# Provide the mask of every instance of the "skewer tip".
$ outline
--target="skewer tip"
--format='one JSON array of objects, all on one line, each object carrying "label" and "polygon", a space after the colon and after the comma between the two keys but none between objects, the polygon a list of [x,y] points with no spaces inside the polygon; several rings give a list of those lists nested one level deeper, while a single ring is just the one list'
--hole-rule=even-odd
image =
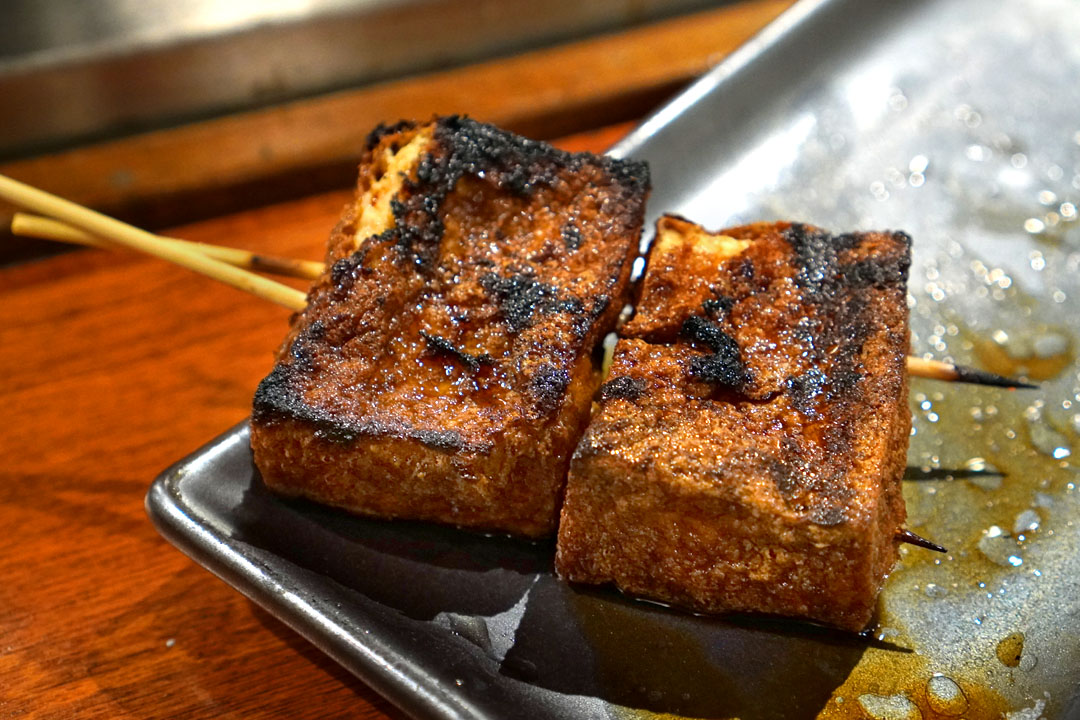
[{"label": "skewer tip", "polygon": [[905,528],[897,531],[896,538],[899,542],[911,544],[940,553],[947,553],[947,549],[940,545],[920,536]]},{"label": "skewer tip", "polygon": [[968,383],[1007,388],[1038,389],[1038,385],[1022,381],[964,365],[954,365],[957,381]]}]

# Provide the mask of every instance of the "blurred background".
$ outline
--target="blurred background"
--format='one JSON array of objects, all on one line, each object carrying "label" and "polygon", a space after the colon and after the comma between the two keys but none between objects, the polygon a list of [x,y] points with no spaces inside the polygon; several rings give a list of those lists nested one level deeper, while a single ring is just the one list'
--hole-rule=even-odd
[{"label": "blurred background", "polygon": [[[350,184],[362,139],[377,122],[459,111],[541,139],[552,138],[638,119],[749,36],[790,3],[675,0],[279,0],[275,2],[195,0],[9,0],[0,6],[0,91],[5,110],[0,116],[0,172],[152,228],[193,220]],[[0,260],[8,262],[49,251],[51,246],[21,240],[5,244]]]}]

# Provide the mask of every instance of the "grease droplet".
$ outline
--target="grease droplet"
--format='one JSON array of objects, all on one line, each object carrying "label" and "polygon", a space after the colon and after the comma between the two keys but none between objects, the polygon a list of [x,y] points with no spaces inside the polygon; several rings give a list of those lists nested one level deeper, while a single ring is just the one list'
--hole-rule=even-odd
[{"label": "grease droplet", "polygon": [[951,717],[960,715],[968,708],[968,700],[956,682],[944,675],[935,675],[928,680],[926,689],[928,704],[935,713]]},{"label": "grease droplet", "polygon": [[1045,700],[1040,699],[1036,701],[1034,706],[1006,713],[1006,720],[1040,720],[1043,716],[1043,711],[1046,705]]},{"label": "grease droplet", "polygon": [[926,596],[934,599],[945,597],[948,593],[947,589],[934,583],[927,583],[924,589]]},{"label": "grease droplet", "polygon": [[858,701],[867,715],[875,720],[922,720],[922,714],[916,705],[903,694],[885,696],[870,694],[859,695]]},{"label": "grease droplet", "polygon": [[1013,529],[1014,535],[1026,534],[1038,530],[1041,523],[1041,519],[1037,511],[1029,508],[1018,514],[1014,522]]},{"label": "grease droplet", "polygon": [[1022,657],[1024,646],[1024,634],[1020,632],[1014,632],[1002,639],[998,644],[996,648],[996,653],[1000,662],[1006,666],[1012,668],[1019,666]]},{"label": "grease droplet", "polygon": [[977,547],[986,558],[998,565],[1006,567],[1019,567],[1023,562],[1020,546],[1013,537],[998,526],[994,525],[984,531],[979,541]]}]

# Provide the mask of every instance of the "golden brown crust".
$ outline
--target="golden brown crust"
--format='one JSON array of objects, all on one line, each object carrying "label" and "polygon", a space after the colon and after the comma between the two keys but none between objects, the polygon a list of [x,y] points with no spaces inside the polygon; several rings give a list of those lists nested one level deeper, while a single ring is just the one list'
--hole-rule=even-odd
[{"label": "golden brown crust", "polygon": [[422,124],[404,123],[372,134],[361,165],[356,202],[347,208],[327,247],[328,272],[312,286],[308,307],[296,320],[272,374],[260,385],[254,403],[252,444],[265,481],[274,488],[372,515],[417,518],[533,536],[553,532],[569,457],[587,422],[589,402],[598,382],[591,359],[593,349],[613,325],[626,298],[632,257],[640,231],[648,183],[645,165],[584,154],[571,154],[456,116]]},{"label": "golden brown crust", "polygon": [[904,363],[909,342],[905,290],[910,241],[901,233],[871,233],[831,236],[814,228],[784,223],[743,226],[703,240],[695,227],[680,219],[664,218],[650,259],[636,316],[624,329],[598,409],[573,459],[559,536],[556,568],[570,580],[595,583],[613,582],[625,591],[708,612],[739,610],[802,617],[857,630],[868,622],[880,584],[896,559],[895,533],[905,518],[900,489],[910,428]]}]

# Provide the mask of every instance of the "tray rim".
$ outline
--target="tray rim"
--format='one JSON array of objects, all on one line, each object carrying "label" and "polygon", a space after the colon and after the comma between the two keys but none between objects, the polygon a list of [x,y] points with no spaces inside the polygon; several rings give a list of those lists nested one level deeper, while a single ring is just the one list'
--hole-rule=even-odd
[{"label": "tray rim", "polygon": [[[236,542],[195,519],[193,509],[184,502],[177,486],[196,463],[202,463],[224,454],[239,444],[249,443],[249,421],[245,419],[164,470],[154,479],[145,498],[146,513],[159,533],[183,553],[285,624],[416,720],[473,718],[486,719],[486,715],[469,706],[447,688],[432,686],[411,669],[403,656],[384,649],[381,653],[355,640],[353,634],[332,619],[328,614],[303,598],[243,554]],[[345,648],[353,649],[356,653],[345,652]]]}]

